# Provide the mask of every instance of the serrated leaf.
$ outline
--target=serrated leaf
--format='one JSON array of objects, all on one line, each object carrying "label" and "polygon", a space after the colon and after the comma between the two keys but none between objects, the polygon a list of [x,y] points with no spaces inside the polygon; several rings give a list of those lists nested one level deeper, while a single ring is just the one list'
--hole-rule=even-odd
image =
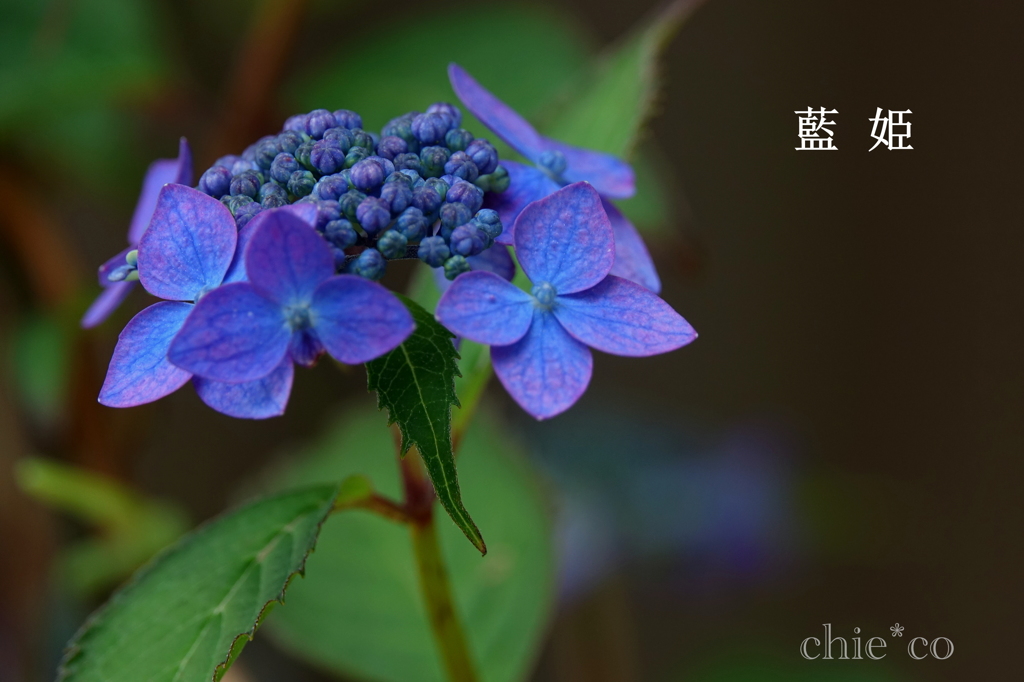
[{"label": "serrated leaf", "polygon": [[302,572],[323,522],[332,509],[338,486],[330,485],[291,492],[258,501],[220,517],[188,535],[154,559],[88,620],[70,644],[58,678],[65,682],[209,682],[220,678],[246,642],[250,641],[271,604],[281,601],[291,577]]},{"label": "serrated leaf", "polygon": [[657,63],[661,52],[681,24],[703,0],[676,0],[623,41],[620,46],[601,60],[591,76],[545,131],[547,135],[573,145],[605,152],[624,158],[629,158],[644,124],[651,114],[656,100],[658,85]]},{"label": "serrated leaf", "polygon": [[434,319],[433,315],[411,299],[398,295],[413,315],[417,328],[402,345],[389,353],[366,364],[369,390],[377,391],[379,408],[389,410],[389,424],[398,424],[402,437],[401,451],[404,455],[413,445],[418,448],[440,502],[454,522],[481,553],[486,553],[486,546],[478,529],[463,505],[457,477],[451,434],[451,408],[460,406],[455,390],[455,378],[459,376],[458,361],[459,356],[452,342],[455,336]]}]

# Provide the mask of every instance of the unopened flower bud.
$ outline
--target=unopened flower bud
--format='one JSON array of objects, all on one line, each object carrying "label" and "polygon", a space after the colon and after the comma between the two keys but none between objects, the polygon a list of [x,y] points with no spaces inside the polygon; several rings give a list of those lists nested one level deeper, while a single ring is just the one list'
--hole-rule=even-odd
[{"label": "unopened flower bud", "polygon": [[460,275],[471,270],[471,268],[465,257],[461,255],[453,255],[444,262],[444,271],[445,277],[449,280],[453,280]]},{"label": "unopened flower bud", "polygon": [[404,235],[393,229],[389,229],[380,236],[377,243],[377,248],[385,258],[392,259],[403,257],[405,254],[408,241]]},{"label": "unopened flower bud", "polygon": [[324,229],[324,236],[327,241],[337,248],[342,249],[348,248],[356,244],[359,235],[349,220],[342,219],[328,222]]},{"label": "unopened flower bud", "polygon": [[303,170],[298,170],[292,174],[287,183],[287,188],[290,193],[297,197],[304,197],[309,195],[316,183],[316,179],[311,172]]},{"label": "unopened flower bud", "polygon": [[204,172],[200,179],[199,184],[199,190],[217,199],[230,192],[230,185],[232,177],[231,171],[223,166],[214,166]]},{"label": "unopened flower bud", "polygon": [[334,111],[335,122],[338,127],[349,129],[355,129],[362,128],[362,120],[360,115],[353,111],[342,109]]},{"label": "unopened flower bud", "polygon": [[475,139],[472,133],[467,130],[460,128],[456,128],[448,131],[445,137],[445,145],[453,152],[464,151],[468,146]]},{"label": "unopened flower bud", "polygon": [[481,175],[485,175],[494,172],[498,165],[498,156],[497,151],[491,143],[485,139],[476,139],[468,145],[465,151],[476,165]]},{"label": "unopened flower bud", "polygon": [[375,249],[369,248],[360,253],[350,266],[350,273],[375,281],[382,278],[386,269],[386,261],[382,254]]},{"label": "unopened flower bud", "polygon": [[420,242],[418,250],[418,257],[429,266],[433,268],[441,267],[450,256],[450,249],[442,237],[426,237]]},{"label": "unopened flower bud", "polygon": [[333,114],[329,111],[325,109],[318,109],[309,113],[307,119],[305,132],[315,139],[321,139],[325,131],[328,129],[336,127],[336,122]]},{"label": "unopened flower bud", "polygon": [[373,235],[384,229],[391,222],[391,213],[387,204],[383,199],[376,197],[367,197],[358,206],[356,212],[356,218],[359,223],[368,234]]},{"label": "unopened flower bud", "polygon": [[420,153],[420,157],[422,168],[419,172],[423,177],[440,177],[444,172],[444,168],[450,156],[450,152],[447,148],[438,146],[429,146],[423,148]]}]

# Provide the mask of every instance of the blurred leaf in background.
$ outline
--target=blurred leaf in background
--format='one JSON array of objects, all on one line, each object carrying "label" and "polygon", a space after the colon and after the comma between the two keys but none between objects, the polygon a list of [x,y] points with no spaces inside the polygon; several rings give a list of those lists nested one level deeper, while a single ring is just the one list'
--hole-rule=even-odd
[{"label": "blurred leaf in background", "polygon": [[71,369],[72,334],[58,316],[36,312],[25,317],[15,329],[9,349],[10,374],[21,405],[29,417],[37,426],[53,427],[61,421],[67,399]]},{"label": "blurred leaf in background", "polygon": [[[406,528],[361,511],[341,513],[326,525],[304,580],[291,587],[286,604],[268,622],[268,631],[287,650],[322,667],[354,678],[399,682],[442,682],[444,678],[420,595],[415,561]],[[487,537],[489,552],[482,559],[456,526],[442,516],[437,521],[457,606],[482,678],[492,682],[512,682],[524,679],[535,659],[551,608],[553,567],[549,522],[537,480],[494,421],[480,413],[467,434],[458,459],[465,500]],[[397,498],[401,490],[393,443],[382,414],[359,410],[350,413],[292,469],[273,473],[276,486],[341,480],[353,473],[366,473],[380,492]]]}]

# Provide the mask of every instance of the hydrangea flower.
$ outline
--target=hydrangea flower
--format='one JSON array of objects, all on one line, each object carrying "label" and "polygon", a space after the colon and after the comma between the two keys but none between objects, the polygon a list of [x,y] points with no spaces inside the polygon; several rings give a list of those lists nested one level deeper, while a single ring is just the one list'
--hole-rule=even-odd
[{"label": "hydrangea flower", "polygon": [[377,358],[399,346],[416,327],[406,307],[380,284],[354,275],[335,275],[335,258],[324,240],[307,223],[279,208],[268,213],[253,233],[243,256],[248,281],[230,283],[216,288],[201,298],[171,343],[167,358],[178,368],[209,380],[237,384],[256,381],[285,368],[289,373],[293,362],[310,367],[324,350],[341,363],[358,364]]},{"label": "hydrangea flower", "polygon": [[230,211],[220,202],[196,190],[171,183],[159,192],[149,227],[141,237],[138,260],[139,280],[148,292],[164,300],[143,310],[132,319],[119,336],[99,398],[102,404],[114,407],[130,407],[154,401],[175,391],[191,379],[200,398],[214,409],[235,417],[264,418],[282,414],[292,385],[292,367],[283,365],[252,382],[231,384],[204,379],[173,365],[167,357],[171,343],[195,307],[194,302],[224,283],[237,281],[245,277],[240,257],[249,234],[278,212],[297,213],[308,223],[315,219],[316,207],[302,204],[260,213],[239,235]]},{"label": "hydrangea flower", "polygon": [[514,244],[514,222],[521,211],[532,202],[547,196],[567,184],[582,181],[590,183],[600,195],[615,238],[615,262],[611,273],[639,283],[657,294],[661,285],[652,260],[637,230],[608,199],[629,199],[635,192],[634,174],[630,165],[611,155],[568,145],[541,135],[520,115],[474,80],[464,69],[453,63],[449,67],[449,77],[454,91],[465,106],[486,126],[514,149],[537,166],[533,167],[511,161],[502,161],[510,179],[509,190],[490,198],[488,205],[498,210],[506,230],[495,240],[499,243]]},{"label": "hydrangea flower", "polygon": [[647,356],[662,353],[684,346],[696,338],[696,333],[686,321],[652,291],[612,273],[616,255],[613,229],[596,189],[587,183],[578,181],[524,207],[514,227],[514,244],[522,269],[534,285],[529,294],[491,272],[475,271],[460,276],[443,295],[436,310],[437,319],[455,334],[490,346],[494,371],[513,398],[532,416],[542,420],[556,415],[572,406],[587,388],[592,372],[591,348],[616,355]]},{"label": "hydrangea flower", "polygon": [[142,189],[135,208],[127,236],[129,246],[101,266],[98,273],[99,283],[103,290],[83,316],[80,323],[83,328],[92,328],[104,321],[123,301],[135,286],[137,279],[132,273],[134,256],[129,259],[129,254],[134,251],[151,220],[157,204],[157,198],[163,186],[170,183],[189,185],[192,180],[192,157],[189,145],[185,138],[180,138],[178,159],[158,159],[150,165],[144,179]]}]

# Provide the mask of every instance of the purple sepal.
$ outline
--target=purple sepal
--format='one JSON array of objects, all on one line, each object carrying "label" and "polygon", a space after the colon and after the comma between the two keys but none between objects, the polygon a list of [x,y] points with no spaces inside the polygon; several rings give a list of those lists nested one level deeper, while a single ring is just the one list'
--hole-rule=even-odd
[{"label": "purple sepal", "polygon": [[194,301],[200,294],[221,284],[234,255],[237,241],[237,230],[231,213],[221,202],[199,191],[182,185],[172,184],[164,187],[160,192],[152,221],[140,240],[138,263],[140,281],[151,294],[167,300]]},{"label": "purple sepal", "polygon": [[289,344],[288,355],[293,362],[307,368],[315,366],[318,358],[325,350],[316,333],[310,329],[293,331]]},{"label": "purple sepal", "polygon": [[334,258],[327,243],[309,224],[290,212],[278,210],[267,216],[252,235],[244,255],[246,273],[250,282],[274,300],[284,305],[300,302],[308,303],[316,287],[334,274]]},{"label": "purple sepal", "polygon": [[458,276],[438,302],[435,316],[444,326],[457,335],[479,343],[497,346],[509,345],[521,339],[529,330],[535,308],[532,296],[492,272],[474,271]]},{"label": "purple sepal", "polygon": [[634,171],[629,164],[614,156],[605,153],[578,148],[544,137],[545,148],[563,152],[567,161],[566,169],[562,176],[569,183],[584,181],[591,183],[601,195],[614,199],[627,199],[635,195],[635,182]]},{"label": "purple sepal", "polygon": [[608,276],[605,280],[588,290],[565,296],[559,296],[553,311],[556,318],[573,337],[593,348],[615,355],[640,357],[664,353],[681,347],[693,341],[697,335],[689,323],[654,293],[638,284],[616,276]]},{"label": "purple sepal", "polygon": [[576,183],[565,187],[545,198],[534,202],[524,208],[515,224],[515,248],[521,267],[533,283],[549,282],[559,294],[568,294],[592,287],[606,276],[614,264],[615,247],[612,229],[597,192],[588,183]]},{"label": "purple sepal", "polygon": [[318,209],[316,205],[310,202],[300,202],[275,209],[261,211],[244,226],[238,233],[238,239],[234,256],[230,266],[224,278],[223,283],[228,283],[248,280],[245,266],[245,251],[254,233],[265,220],[279,211],[290,213],[312,226],[317,219]]},{"label": "purple sepal", "polygon": [[103,322],[123,301],[134,288],[137,282],[133,281],[112,282],[103,290],[86,311],[80,322],[81,327],[85,329],[93,328]]},{"label": "purple sepal", "polygon": [[468,258],[467,260],[474,271],[481,271],[492,272],[507,281],[513,281],[516,270],[515,264],[506,246],[497,244],[477,255]]},{"label": "purple sepal", "polygon": [[193,308],[191,304],[174,302],[159,302],[143,310],[129,322],[119,336],[99,398],[99,403],[112,407],[128,407],[152,402],[175,391],[187,382],[192,374],[171,364],[167,358],[168,347]]},{"label": "purple sepal", "polygon": [[249,283],[237,282],[221,286],[206,295],[195,305],[193,312],[171,344],[168,356],[173,364],[194,374],[217,381],[237,383],[260,379],[273,371],[286,355],[291,336],[281,306],[265,297]]},{"label": "purple sepal", "polygon": [[508,189],[501,193],[487,193],[485,206],[497,210],[504,229],[495,241],[500,244],[510,245],[514,243],[514,223],[525,206],[557,191],[561,186],[540,170],[514,161],[503,161],[502,164],[508,172],[510,181]]},{"label": "purple sepal", "polygon": [[179,143],[179,154],[177,159],[161,159],[153,162],[147,171],[139,198],[136,205],[128,233],[128,242],[133,245],[138,244],[152,217],[157,204],[158,196],[163,186],[172,183],[192,185],[192,157],[190,148],[186,139],[182,137]]},{"label": "purple sepal", "polygon": [[589,349],[566,332],[551,313],[536,309],[529,331],[517,342],[508,346],[495,346],[491,348],[491,357],[495,373],[510,395],[529,413],[539,420],[550,418],[570,408],[586,390],[592,374],[592,355]]},{"label": "purple sepal", "polygon": [[611,224],[615,241],[615,262],[609,274],[625,278],[643,286],[655,293],[660,293],[661,283],[652,259],[639,233],[630,221],[610,202],[605,200],[603,206]]},{"label": "purple sepal", "polygon": [[396,348],[411,334],[416,327],[411,315],[399,300],[380,284],[352,275],[339,275],[330,278],[318,287],[314,295],[311,313],[320,342],[335,359],[346,364],[358,364],[370,361]]},{"label": "purple sepal", "polygon": [[193,377],[193,384],[198,395],[207,405],[222,413],[236,418],[263,419],[279,416],[284,413],[289,398],[294,376],[294,367],[290,359],[286,357],[271,373],[262,379],[241,383],[228,383],[212,381],[198,376]]}]

